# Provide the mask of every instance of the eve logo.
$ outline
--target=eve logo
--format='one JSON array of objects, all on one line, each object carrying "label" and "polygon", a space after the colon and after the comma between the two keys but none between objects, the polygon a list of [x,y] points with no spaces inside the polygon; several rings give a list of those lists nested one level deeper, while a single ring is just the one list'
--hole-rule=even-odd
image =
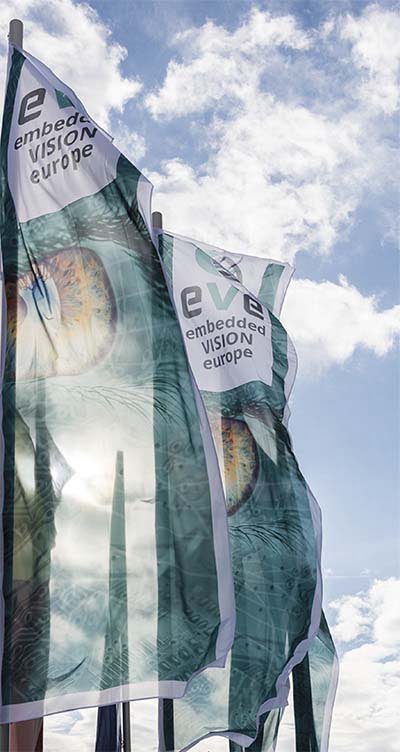
[{"label": "eve logo", "polygon": [[40,109],[44,102],[46,91],[44,88],[37,88],[24,96],[21,102],[18,120],[18,124],[22,125],[39,117],[41,113],[41,109]]},{"label": "eve logo", "polygon": [[54,78],[50,78],[26,58],[21,68],[15,96],[13,113],[8,142],[8,180],[19,222],[26,222],[38,217],[55,212],[77,200],[96,193],[115,179],[116,167],[120,154],[110,141],[92,122],[75,96],[63,83]]},{"label": "eve logo", "polygon": [[[184,315],[188,320],[202,314],[202,290],[198,285],[186,287],[181,291],[181,302]],[[215,306],[219,310],[227,310],[230,306],[239,291],[235,287],[230,287],[224,298],[221,296],[216,283],[207,283],[207,287]],[[264,318],[262,305],[248,294],[246,292],[243,296],[243,309],[249,314],[263,320]]]}]

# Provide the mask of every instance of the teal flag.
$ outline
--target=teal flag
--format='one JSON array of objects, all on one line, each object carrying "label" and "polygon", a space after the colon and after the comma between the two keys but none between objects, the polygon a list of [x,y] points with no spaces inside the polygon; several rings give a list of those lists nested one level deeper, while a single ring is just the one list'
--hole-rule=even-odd
[{"label": "teal flag", "polygon": [[66,710],[149,697],[181,697],[191,676],[210,666],[223,665],[233,639],[234,621],[233,590],[226,513],[218,462],[201,398],[191,375],[180,329],[150,231],[151,184],[114,146],[110,137],[90,118],[76,95],[30,54],[12,47],[1,139],[1,228],[3,317],[2,322],[2,441],[4,448],[2,475],[2,618],[0,722],[18,721]]},{"label": "teal flag", "polygon": [[160,733],[160,749],[169,752],[187,750],[199,740],[216,735],[229,739],[230,752],[239,752],[244,748],[257,752],[267,752],[275,745],[292,675],[294,688],[297,752],[323,752],[327,749],[336,675],[336,655],[322,611],[321,552],[321,515],[317,504],[299,468],[287,428],[289,416],[288,401],[297,369],[296,351],[278,317],[292,270],[286,263],[244,254],[236,254],[165,232],[159,235],[160,247],[193,372],[204,399],[217,450],[225,488],[237,611],[235,639],[225,668],[217,671],[209,669],[191,682],[183,699],[164,704]]}]

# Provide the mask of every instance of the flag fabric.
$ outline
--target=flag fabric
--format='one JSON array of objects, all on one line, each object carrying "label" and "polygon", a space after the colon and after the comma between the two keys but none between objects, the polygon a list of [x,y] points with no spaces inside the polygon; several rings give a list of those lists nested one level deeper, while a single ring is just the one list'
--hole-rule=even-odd
[{"label": "flag fabric", "polygon": [[[5,636],[0,646],[1,676],[0,722],[16,722],[70,709],[119,703],[129,699],[182,696],[191,676],[211,665],[223,665],[233,638],[235,613],[225,504],[217,458],[204,408],[188,364],[181,332],[151,236],[150,219],[151,184],[114,146],[110,137],[91,119],[78,99],[48,68],[24,51],[11,46],[1,145],[1,244],[3,268],[2,373],[2,442],[4,447],[2,537],[3,544],[1,609]],[[112,510],[114,496],[124,499],[126,538],[124,565],[113,562],[119,575],[109,584],[110,537],[118,550]],[[116,461],[123,464],[123,494]]]},{"label": "flag fabric", "polygon": [[160,249],[194,375],[204,400],[217,449],[224,483],[229,524],[237,614],[235,640],[225,669],[208,670],[191,682],[183,699],[163,704],[166,709],[160,729],[160,748],[168,752],[187,750],[197,741],[216,734],[228,738],[231,752],[240,752],[243,746],[255,752],[266,752],[274,747],[289,689],[289,678],[293,671],[298,752],[322,752],[327,749],[336,674],[336,657],[329,631],[321,611],[322,588],[320,564],[321,518],[319,507],[298,467],[287,428],[289,416],[288,402],[298,364],[294,347],[278,317],[292,272],[289,264],[243,254],[229,253],[205,244],[165,232],[159,235]]}]

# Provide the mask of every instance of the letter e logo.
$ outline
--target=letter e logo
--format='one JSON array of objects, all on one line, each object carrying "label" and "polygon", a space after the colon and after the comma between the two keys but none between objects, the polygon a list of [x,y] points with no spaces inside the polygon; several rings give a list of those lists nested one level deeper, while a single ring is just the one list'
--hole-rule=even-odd
[{"label": "letter e logo", "polygon": [[202,295],[200,287],[196,286],[191,286],[183,289],[181,293],[181,299],[182,307],[185,318],[192,318],[199,315],[201,312],[201,307],[195,308],[189,308],[189,306],[192,306],[201,302]]},{"label": "letter e logo", "polygon": [[258,318],[263,320],[264,318],[262,305],[256,300],[247,294],[244,294],[244,308],[247,313]]},{"label": "letter e logo", "polygon": [[[23,97],[20,108],[18,120],[18,124],[22,125],[39,117],[41,111],[36,109],[43,104],[46,91],[44,88],[39,88],[30,92]],[[34,109],[36,111],[29,112]]]}]

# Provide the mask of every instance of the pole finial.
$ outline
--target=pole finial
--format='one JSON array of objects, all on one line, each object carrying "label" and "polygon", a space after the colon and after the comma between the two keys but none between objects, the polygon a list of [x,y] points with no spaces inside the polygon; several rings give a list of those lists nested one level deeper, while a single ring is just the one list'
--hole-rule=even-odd
[{"label": "pole finial", "polygon": [[17,19],[12,19],[9,24],[9,33],[8,37],[9,39],[9,43],[18,47],[23,48],[23,24],[21,20]]},{"label": "pole finial", "polygon": [[152,213],[152,223],[154,228],[157,229],[162,230],[163,226],[163,220],[162,213],[160,212],[156,211]]}]

